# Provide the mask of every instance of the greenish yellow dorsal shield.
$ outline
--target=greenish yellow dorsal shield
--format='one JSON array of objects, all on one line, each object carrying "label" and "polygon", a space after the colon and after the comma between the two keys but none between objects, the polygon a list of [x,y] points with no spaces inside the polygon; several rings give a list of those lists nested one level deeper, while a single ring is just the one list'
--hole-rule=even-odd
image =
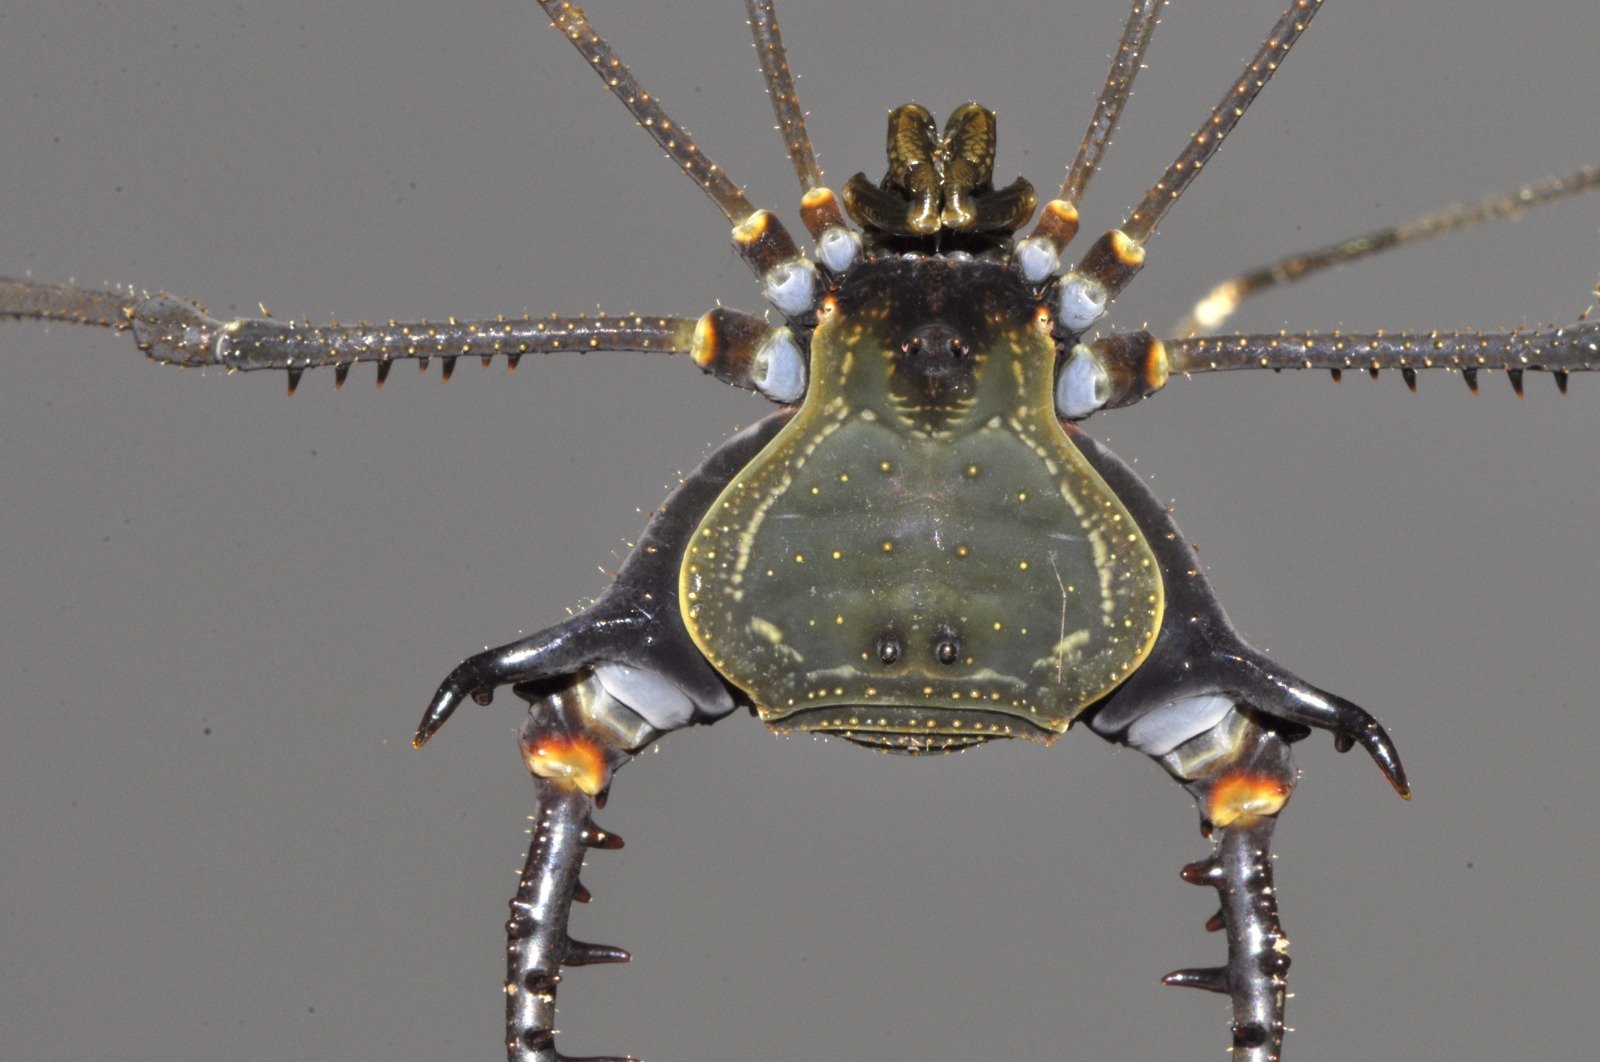
[{"label": "greenish yellow dorsal shield", "polygon": [[1126,508],[1070,442],[1053,412],[1055,349],[1047,313],[1014,273],[991,263],[926,258],[876,260],[856,268],[821,306],[812,342],[810,389],[792,420],[730,484],[706,513],[685,551],[680,588],[686,627],[710,663],[752,699],[773,727],[869,734],[1052,738],[1145,660],[1161,623],[1163,593],[1157,561]]}]

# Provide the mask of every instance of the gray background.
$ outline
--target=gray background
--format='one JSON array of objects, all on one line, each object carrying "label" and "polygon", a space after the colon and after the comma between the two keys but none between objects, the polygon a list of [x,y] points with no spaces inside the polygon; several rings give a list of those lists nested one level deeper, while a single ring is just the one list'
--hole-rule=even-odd
[{"label": "gray background", "polygon": [[[464,654],[550,623],[597,591],[668,482],[765,406],[674,361],[619,355],[525,363],[515,376],[465,363],[449,386],[400,366],[380,393],[361,369],[340,394],[322,372],[286,400],[281,377],[173,371],[144,363],[125,338],[9,324],[0,333],[0,670],[6,684],[0,757],[0,1054],[7,1059],[496,1058],[504,903],[513,887],[531,791],[515,754],[516,702],[470,707],[421,755],[406,740],[433,686]],[[1539,375],[1521,403],[1497,377],[1474,399],[1459,382],[1265,375],[1192,380],[1091,426],[1170,498],[1245,633],[1308,678],[1370,707],[1396,735],[1419,796],[1403,805],[1360,754],[1339,758],[1325,736],[1299,746],[1305,778],[1280,830],[1279,882],[1294,952],[1295,1059],[1591,1058],[1596,1035],[1600,582],[1594,572],[1600,511],[1600,386],[1580,376],[1566,401]],[[715,209],[666,162],[529,2],[54,2],[0,9],[0,269],[189,292],[219,311],[371,317],[591,309],[696,314],[721,300],[760,308]],[[1015,744],[929,762],[888,759],[835,742],[776,738],[744,717],[672,738],[624,772],[603,820],[629,847],[594,858],[574,933],[635,949],[633,966],[574,971],[561,996],[565,1048],[686,1059],[1222,1058],[1225,1003],[1156,985],[1167,968],[1221,961],[1222,941],[1201,932],[1212,898],[1178,880],[1179,866],[1206,853],[1189,800],[1142,757],[1076,733],[1051,750]],[[1593,0],[1493,3],[1333,0],[1238,133],[1171,216],[1114,321],[1164,327],[1215,279],[1271,256],[1596,161]],[[788,2],[784,27],[831,179],[880,170],[883,112],[909,98],[942,112],[973,96],[1001,113],[1001,173],[1051,188],[1077,144],[1126,9],[1122,3]],[[1241,327],[1507,327],[1574,318],[1600,269],[1599,204],[1586,200],[1330,276],[1250,307]],[[643,79],[757,201],[791,213],[796,199],[737,2],[592,3],[591,16]],[[1176,3],[1084,215],[1091,232],[1115,223],[1176,151],[1281,10],[1272,0]]]}]

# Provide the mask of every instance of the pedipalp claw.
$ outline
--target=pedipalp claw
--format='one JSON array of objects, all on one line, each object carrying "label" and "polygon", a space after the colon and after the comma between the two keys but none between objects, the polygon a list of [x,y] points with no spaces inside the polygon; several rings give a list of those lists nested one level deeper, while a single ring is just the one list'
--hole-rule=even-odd
[{"label": "pedipalp claw", "polygon": [[469,661],[458,666],[440,685],[420,721],[412,741],[413,747],[420,749],[440,729],[466,697],[471,696],[475,698],[482,685],[477,679],[476,670]]},{"label": "pedipalp claw", "polygon": [[1396,748],[1384,729],[1376,720],[1363,710],[1346,702],[1353,721],[1358,720],[1352,730],[1341,730],[1335,733],[1336,748],[1341,752],[1353,747],[1352,742],[1361,744],[1397,793],[1407,800],[1411,798],[1411,791]]},{"label": "pedipalp claw", "polygon": [[469,697],[480,706],[492,703],[496,687],[505,684],[499,677],[492,660],[492,651],[469,658],[455,667],[437,689],[418,726],[412,742],[414,748],[420,748],[441,728],[463,701]]},{"label": "pedipalp claw", "polygon": [[1332,717],[1328,723],[1319,725],[1333,732],[1336,751],[1343,754],[1359,744],[1367,751],[1386,779],[1400,796],[1409,800],[1411,792],[1397,749],[1385,730],[1370,713],[1348,701],[1307,687],[1323,697],[1332,705]]}]

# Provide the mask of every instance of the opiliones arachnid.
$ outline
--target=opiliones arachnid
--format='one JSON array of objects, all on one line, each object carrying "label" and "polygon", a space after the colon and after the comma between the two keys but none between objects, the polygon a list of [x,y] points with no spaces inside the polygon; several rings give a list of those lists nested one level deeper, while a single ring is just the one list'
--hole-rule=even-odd
[{"label": "opiliones arachnid", "polygon": [[[464,652],[550,623],[604,587],[663,485],[761,408],[708,386],[681,361],[615,356],[530,362],[508,380],[465,363],[444,389],[399,372],[374,396],[361,368],[337,397],[318,372],[286,403],[274,381],[158,371],[113,337],[14,327],[4,418],[10,495],[4,567],[13,694],[6,768],[10,1055],[45,1058],[103,1049],[134,1057],[430,1057],[482,1051],[495,1019],[499,920],[513,858],[506,815],[529,800],[510,758],[508,695],[417,757],[402,753],[418,697]],[[1418,801],[1394,802],[1365,766],[1302,744],[1303,791],[1279,836],[1284,913],[1294,944],[1293,1057],[1570,1056],[1586,1029],[1593,784],[1579,762],[1592,736],[1592,384],[1574,375],[1570,398],[1530,372],[1525,403],[1491,373],[1477,399],[1444,374],[1327,380],[1288,372],[1174,382],[1172,393],[1088,423],[1169,500],[1238,627],[1285,665],[1377,713],[1405,754]],[[438,8],[308,12],[190,12],[163,6],[7,17],[4,270],[96,284],[126,280],[206,298],[219,315],[337,316],[645,309],[684,314],[760,302],[703,203],[521,4],[441,23]],[[1201,896],[1172,873],[1202,851],[1180,795],[1082,735],[1044,751],[1014,744],[927,764],[865,757],[732,724],[675,738],[627,773],[602,821],[630,841],[584,874],[599,899],[573,932],[632,948],[633,967],[573,973],[561,987],[563,1043],[648,1057],[1185,1057],[1217,1039],[1225,1004],[1152,987],[1164,969],[1218,961]],[[1111,311],[1114,327],[1165,330],[1210,285],[1235,269],[1584,165],[1592,99],[1579,78],[1588,10],[1394,11],[1336,0],[1150,243],[1150,265]],[[1022,172],[1048,198],[1075,146],[1125,11],[849,8],[785,9],[785,32],[830,184],[882,172],[882,111],[915,98],[943,117],[971,97],[998,112],[1001,183]],[[1529,327],[1575,320],[1595,271],[1593,205],[1580,201],[1346,269],[1247,303],[1227,328]],[[691,12],[596,9],[596,24],[709,152],[796,231],[792,184],[736,13],[698,6]],[[1124,214],[1242,65],[1277,10],[1169,9],[1116,139],[1086,199],[1077,251]]]}]

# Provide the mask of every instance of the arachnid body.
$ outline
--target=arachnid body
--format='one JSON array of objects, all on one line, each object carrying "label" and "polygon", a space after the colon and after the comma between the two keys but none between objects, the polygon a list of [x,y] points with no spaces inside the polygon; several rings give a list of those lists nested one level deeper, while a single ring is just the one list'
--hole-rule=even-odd
[{"label": "arachnid body", "polygon": [[[7,1021],[19,1057],[53,1057],[123,1043],[131,1057],[433,1057],[479,1050],[493,1024],[510,808],[529,805],[501,702],[417,757],[403,748],[416,701],[465,650],[552,622],[607,577],[557,574],[558,563],[614,564],[668,477],[760,409],[665,358],[539,359],[508,380],[464,363],[449,388],[401,371],[375,396],[361,368],[337,397],[316,372],[287,403],[274,382],[158,372],[105,338],[10,326],[6,364],[8,760],[0,781],[6,811]],[[1498,376],[1474,400],[1455,379],[1424,375],[1415,397],[1399,381],[1239,374],[1195,381],[1090,425],[1172,500],[1237,625],[1280,662],[1377,712],[1398,738],[1422,800],[1402,808],[1363,764],[1300,745],[1306,780],[1279,836],[1286,925],[1295,942],[1294,1049],[1305,1057],[1469,1057],[1501,1051],[1558,1057],[1585,1040],[1593,812],[1593,542],[1592,377],[1561,401],[1541,375],[1518,404]],[[298,314],[608,308],[698,313],[715,299],[760,306],[719,225],[532,13],[517,6],[441,30],[430,12],[308,13],[304,31],[235,11],[216,23],[168,6],[9,28],[7,128],[32,131],[6,154],[5,269],[141,283]],[[573,931],[631,947],[632,969],[576,972],[562,987],[567,1049],[637,1050],[649,1057],[1185,1056],[1216,1038],[1221,1004],[1155,988],[1162,970],[1217,961],[1205,899],[1173,874],[1202,851],[1184,798],[1143,763],[1078,734],[1047,751],[1012,743],[933,763],[874,758],[729,722],[673,737],[629,772],[603,822],[630,840],[585,873],[599,900]],[[1113,312],[1116,325],[1159,327],[1234,268],[1584,163],[1591,108],[1572,76],[1591,13],[1541,8],[1549,28],[1419,7],[1412,41],[1380,9],[1336,0],[1152,244],[1151,266]],[[869,32],[840,12],[787,11],[785,30],[830,179],[880,165],[882,108],[921,98],[940,113],[973,96],[1000,113],[1001,177],[1025,171],[1045,192],[1076,143],[1123,13],[942,13],[943,61],[891,54],[931,10],[916,4]],[[1501,327],[1574,319],[1594,269],[1593,204],[1578,203],[1346,271],[1246,307],[1239,327]],[[595,13],[598,25],[705,148],[787,219],[793,192],[737,9]],[[1172,9],[1084,215],[1090,235],[1118,220],[1194,126],[1276,13]],[[372,143],[353,141],[386,95],[430,102],[479,88],[425,132],[407,110]],[[103,35],[117,58],[91,61],[74,49]],[[312,83],[306,103],[277,105],[298,80]],[[1485,76],[1488,54],[1518,77]],[[1424,41],[1451,60],[1421,64]]]}]

